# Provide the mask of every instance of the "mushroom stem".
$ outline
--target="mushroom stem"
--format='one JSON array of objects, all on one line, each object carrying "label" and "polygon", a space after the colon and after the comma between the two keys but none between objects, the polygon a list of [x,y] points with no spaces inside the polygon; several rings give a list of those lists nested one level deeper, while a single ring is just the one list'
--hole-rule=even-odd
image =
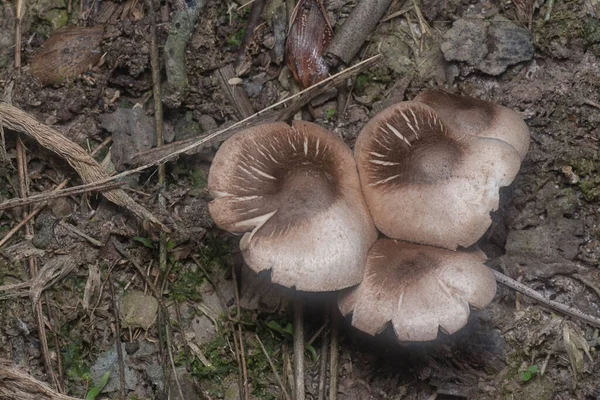
[{"label": "mushroom stem", "polygon": [[304,368],[304,342],[303,319],[303,302],[298,293],[294,293],[293,305],[294,311],[293,321],[294,351],[294,400],[305,400]]},{"label": "mushroom stem", "polygon": [[543,304],[556,311],[576,318],[584,321],[596,327],[600,327],[600,319],[582,312],[581,311],[563,304],[547,299],[540,293],[517,281],[505,275],[498,271],[492,269],[496,279],[496,281]]}]

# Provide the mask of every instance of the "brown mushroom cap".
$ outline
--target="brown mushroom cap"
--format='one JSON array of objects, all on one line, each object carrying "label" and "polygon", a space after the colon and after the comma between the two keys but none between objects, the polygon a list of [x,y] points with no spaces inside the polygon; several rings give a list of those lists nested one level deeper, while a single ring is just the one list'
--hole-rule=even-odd
[{"label": "brown mushroom cap", "polygon": [[468,96],[452,94],[441,90],[426,90],[419,94],[414,100],[426,104],[435,110],[447,126],[454,131],[473,136],[499,139],[509,144],[515,148],[523,161],[528,150],[530,142],[530,136],[528,127],[518,113],[506,107]]},{"label": "brown mushroom cap", "polygon": [[292,126],[282,123],[267,124],[245,130],[223,143],[214,159],[209,173],[208,188],[214,199],[209,205],[210,214],[220,228],[236,233],[244,233],[240,246],[246,263],[256,272],[271,270],[271,280],[278,284],[304,291],[334,291],[357,284],[362,278],[366,255],[377,234],[363,196],[352,152],[343,141],[324,129],[312,123],[296,121]]},{"label": "brown mushroom cap", "polygon": [[496,283],[492,271],[483,264],[485,257],[482,252],[451,251],[434,247],[412,244],[389,239],[379,239],[369,251],[364,279],[360,285],[342,293],[337,301],[343,315],[352,314],[352,326],[371,335],[375,335],[384,329],[391,320],[398,341],[427,341],[436,339],[439,329],[448,334],[456,332],[467,323],[470,312],[469,304],[477,308],[482,308],[489,304],[495,295]]},{"label": "brown mushroom cap", "polygon": [[519,155],[513,147],[497,139],[472,137],[451,131],[429,106],[415,102],[402,102],[386,109],[375,116],[362,130],[356,142],[355,155],[364,194],[376,226],[382,233],[391,238],[452,249],[471,246],[483,235],[491,223],[490,212],[498,208],[499,188],[510,184],[516,175],[520,165]]}]

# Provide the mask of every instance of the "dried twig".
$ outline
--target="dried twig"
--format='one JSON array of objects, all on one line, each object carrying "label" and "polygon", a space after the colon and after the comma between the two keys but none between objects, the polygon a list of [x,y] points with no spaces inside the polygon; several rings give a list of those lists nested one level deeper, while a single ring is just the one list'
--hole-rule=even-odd
[{"label": "dried twig", "polygon": [[132,164],[141,166],[114,176],[112,180],[133,174],[158,164],[174,160],[181,154],[197,152],[209,146],[215,145],[225,140],[240,130],[256,124],[263,123],[288,120],[299,110],[315,98],[330,89],[346,82],[348,78],[355,76],[374,65],[380,60],[381,55],[376,55],[342,71],[302,91],[276,103],[264,109],[241,121],[235,123],[228,127],[205,136],[172,143],[164,146],[160,149],[153,149],[133,157]]},{"label": "dried twig", "polygon": [[336,400],[337,397],[338,364],[338,352],[339,330],[339,312],[336,304],[333,304],[331,308],[331,333],[330,356],[330,377],[329,396],[329,400]]},{"label": "dried twig", "polygon": [[496,279],[500,283],[529,297],[556,311],[584,321],[596,327],[600,327],[600,319],[596,317],[586,314],[581,311],[563,304],[547,299],[541,294],[525,285],[520,283],[496,270],[492,269]]},{"label": "dried twig", "polygon": [[[33,138],[46,148],[54,152],[66,160],[78,173],[84,182],[99,182],[108,179],[112,181],[101,167],[83,148],[69,140],[57,131],[37,121],[22,110],[8,104],[0,102],[0,124],[16,132],[23,133]],[[164,230],[169,231],[154,215],[136,202],[120,188],[102,193],[106,198],[117,205],[126,207],[138,217],[156,224]]]},{"label": "dried twig", "polygon": [[262,342],[257,334],[255,334],[255,337],[259,344],[267,360],[278,383],[284,395],[284,396],[287,400],[291,400],[283,383],[273,363],[271,358],[268,353]]},{"label": "dried twig", "polygon": [[231,83],[231,79],[235,78],[235,73],[232,64],[228,64],[218,69],[218,75],[221,87],[228,98],[228,102],[236,108],[237,113],[242,119],[247,118],[254,114],[254,110],[252,105],[249,100],[245,91],[241,85],[233,84]]},{"label": "dried twig", "polygon": [[318,393],[318,400],[325,400],[325,387],[326,381],[328,354],[327,356],[329,342],[328,339],[328,335],[324,334],[321,339],[320,364],[319,376]]},{"label": "dried twig", "polygon": [[119,375],[120,381],[119,388],[120,400],[125,400],[125,373],[124,360],[123,353],[121,345],[121,325],[119,316],[119,312],[114,290],[114,286],[110,274],[107,279],[112,303],[115,322],[116,335],[115,344],[117,348],[117,352],[119,364]]},{"label": "dried twig", "polygon": [[585,285],[594,291],[599,298],[600,296],[600,288],[599,288],[592,282],[580,274],[574,274],[573,277],[577,279]]},{"label": "dried twig", "polygon": [[22,19],[24,14],[25,8],[25,0],[17,0],[16,5],[16,13],[15,36],[15,51],[14,55],[15,65],[15,69],[20,70],[21,66],[22,38],[21,39],[22,34],[21,30],[22,26]]},{"label": "dried twig", "polygon": [[[34,311],[35,312],[39,338],[42,350],[42,354],[46,371],[55,387],[61,393],[64,391],[60,382],[52,367],[46,332],[46,327],[44,323],[44,315],[41,301],[39,301],[39,295],[35,298],[32,298]],[[27,171],[27,158],[24,146],[19,135],[16,143],[17,165],[19,184],[20,198],[27,198],[28,194]],[[37,277],[37,266],[36,259],[31,256],[28,259],[28,263],[30,275],[34,281]],[[34,229],[30,220],[25,226],[25,232],[27,237],[33,237]],[[27,215],[27,211],[25,208],[22,210],[24,219]]]},{"label": "dried twig", "polygon": [[124,185],[126,182],[109,182],[101,185],[92,184],[92,185],[86,187],[78,186],[71,188],[65,189],[59,192],[55,190],[47,192],[45,192],[25,198],[16,198],[0,203],[0,211],[12,208],[25,206],[26,205],[44,202],[54,199],[64,197],[85,193],[92,191],[96,191],[100,192],[114,189]]},{"label": "dried twig", "polygon": [[293,337],[294,357],[294,396],[295,400],[305,400],[304,366],[304,340],[303,317],[303,300],[299,297],[298,293],[294,293],[293,310],[293,325],[294,333]]},{"label": "dried twig", "polygon": [[241,312],[239,294],[237,278],[233,264],[232,266],[232,272],[234,288],[234,292],[236,307],[236,312],[239,340],[240,352],[242,368],[243,377],[244,399],[248,400],[250,394],[249,392],[247,368],[245,356],[245,349],[244,344],[242,327],[241,320]]},{"label": "dried twig", "polygon": [[328,48],[325,57],[327,61],[331,66],[335,67],[341,64],[348,65],[354,58],[362,46],[364,42],[383,16],[393,0],[362,0],[356,6],[342,26],[336,33],[332,42]]}]

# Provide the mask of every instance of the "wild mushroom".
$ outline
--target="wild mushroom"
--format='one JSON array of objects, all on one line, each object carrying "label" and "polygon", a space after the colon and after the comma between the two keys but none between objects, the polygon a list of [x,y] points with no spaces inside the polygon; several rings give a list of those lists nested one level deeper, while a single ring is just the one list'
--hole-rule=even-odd
[{"label": "wild mushroom", "polygon": [[402,102],[388,108],[376,115],[362,130],[356,142],[355,156],[365,197],[377,228],[388,237],[407,241],[452,249],[471,246],[482,236],[491,224],[490,212],[497,209],[499,201],[499,188],[510,184],[518,172],[521,160],[516,150],[510,145],[498,139],[478,137],[454,130],[445,124],[433,109],[423,103],[413,102]]},{"label": "wild mushroom", "polygon": [[364,279],[361,284],[340,295],[338,305],[343,315],[352,314],[352,326],[371,335],[377,335],[391,322],[396,335],[399,341],[428,341],[437,339],[439,329],[448,334],[454,333],[466,325],[470,312],[469,305],[481,309],[491,302],[496,292],[496,283],[492,271],[482,263],[487,259],[481,251],[454,251],[428,246],[413,244],[385,238],[378,240],[369,251]]},{"label": "wild mushroom", "polygon": [[426,104],[435,110],[441,119],[451,130],[473,136],[492,138],[504,141],[514,147],[523,161],[529,147],[530,139],[528,127],[518,113],[506,107],[465,95],[458,95],[439,90],[424,90],[413,100]]},{"label": "wild mushroom", "polygon": [[[243,235],[240,245],[245,262],[256,273],[270,269],[272,282],[286,287],[308,292],[335,291],[357,284],[362,280],[367,252],[378,236],[365,202],[352,152],[342,140],[317,125],[295,120],[292,126],[282,123],[267,124],[245,130],[226,141],[217,152],[209,172],[208,188],[214,199],[209,205],[209,213],[220,228]],[[295,371],[302,374],[303,346],[301,316],[301,303],[298,299],[295,303],[294,330]],[[304,397],[303,385],[296,390]]]}]

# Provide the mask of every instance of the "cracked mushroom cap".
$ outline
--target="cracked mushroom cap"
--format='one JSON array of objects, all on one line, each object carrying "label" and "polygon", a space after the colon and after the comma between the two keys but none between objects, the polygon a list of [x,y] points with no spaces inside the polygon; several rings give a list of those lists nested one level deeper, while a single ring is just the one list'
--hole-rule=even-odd
[{"label": "cracked mushroom cap", "polygon": [[482,236],[491,224],[490,212],[497,209],[499,201],[499,188],[510,184],[516,175],[520,165],[520,157],[513,147],[497,139],[476,137],[454,132],[441,120],[433,109],[421,103],[413,102],[401,102],[377,114],[362,130],[356,142],[355,155],[364,194],[376,226],[382,233],[391,238],[452,249],[471,246]]},{"label": "cracked mushroom cap", "polygon": [[377,335],[391,322],[396,335],[399,341],[428,341],[437,339],[439,329],[448,334],[454,333],[466,325],[470,312],[470,306],[481,309],[491,302],[496,292],[496,282],[492,271],[483,264],[486,258],[481,251],[454,251],[428,246],[413,244],[384,238],[377,241],[368,253],[367,263],[363,282],[356,287],[342,293],[338,300],[339,310],[345,315],[352,313],[352,326],[371,335]]},{"label": "cracked mushroom cap", "polygon": [[367,252],[378,236],[363,196],[352,152],[343,141],[326,130],[312,123],[296,121],[292,126],[282,123],[273,123],[251,128],[239,133],[222,144],[214,159],[209,173],[208,188],[214,199],[209,205],[209,212],[219,228],[244,235],[240,243],[243,256],[250,268],[256,272],[271,270],[271,281],[286,287],[292,287],[304,291],[335,291],[361,282]]},{"label": "cracked mushroom cap", "polygon": [[523,160],[528,150],[530,142],[529,129],[519,114],[513,110],[493,103],[468,96],[452,94],[441,90],[426,90],[419,94],[414,100],[426,104],[434,109],[447,126],[455,131],[473,136],[499,139],[513,146]]}]

